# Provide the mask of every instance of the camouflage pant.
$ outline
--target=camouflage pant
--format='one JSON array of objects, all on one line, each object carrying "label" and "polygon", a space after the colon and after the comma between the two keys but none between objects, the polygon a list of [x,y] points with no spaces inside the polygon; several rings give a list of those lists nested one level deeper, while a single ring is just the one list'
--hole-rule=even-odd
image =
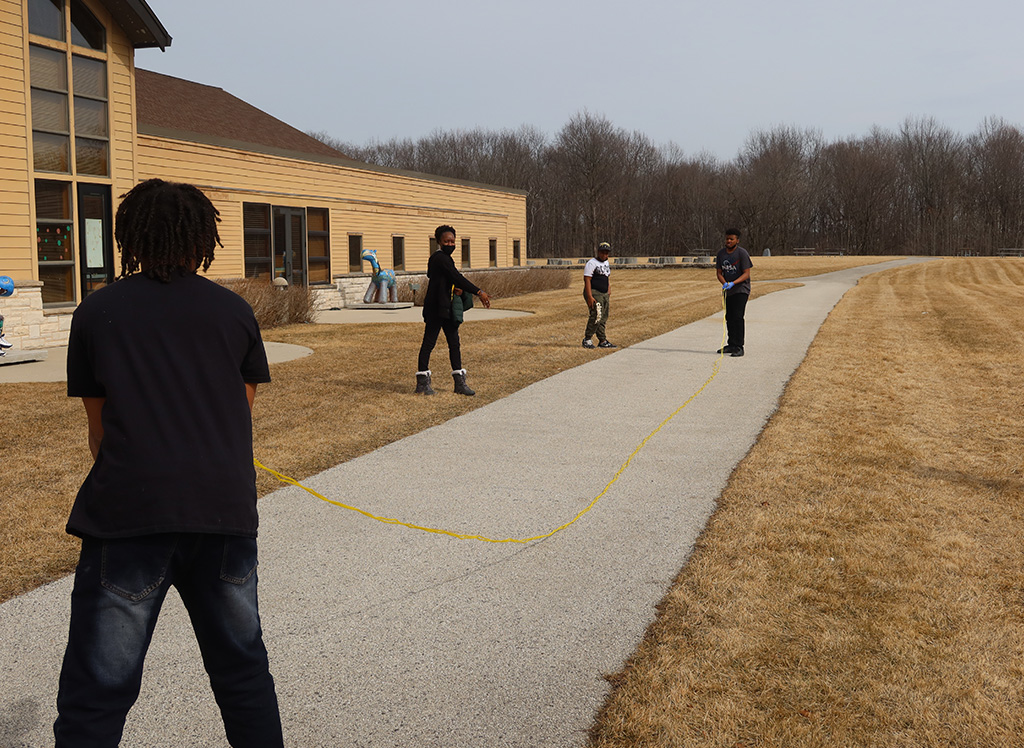
[{"label": "camouflage pant", "polygon": [[594,308],[590,309],[590,313],[584,337],[585,340],[589,340],[596,332],[599,342],[606,340],[606,325],[609,309],[609,293],[591,291],[595,302]]}]

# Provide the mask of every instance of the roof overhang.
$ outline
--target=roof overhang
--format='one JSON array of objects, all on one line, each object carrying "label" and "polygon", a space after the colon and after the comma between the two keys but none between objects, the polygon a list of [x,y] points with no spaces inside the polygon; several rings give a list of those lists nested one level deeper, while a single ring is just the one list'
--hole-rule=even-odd
[{"label": "roof overhang", "polygon": [[151,48],[158,47],[162,50],[171,45],[171,37],[154,13],[145,0],[100,0],[129,38],[134,48]]}]

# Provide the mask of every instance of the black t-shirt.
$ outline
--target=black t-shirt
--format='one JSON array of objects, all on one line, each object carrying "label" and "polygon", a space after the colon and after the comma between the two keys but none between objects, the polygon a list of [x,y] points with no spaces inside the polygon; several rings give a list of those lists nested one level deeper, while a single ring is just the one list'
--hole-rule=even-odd
[{"label": "black t-shirt", "polygon": [[255,478],[252,449],[252,423],[244,383],[270,382],[269,370],[259,328],[249,304],[236,293],[193,273],[175,277],[166,284],[139,274],[118,281],[88,296],[74,312],[69,342],[67,368],[69,397],[106,397],[102,413],[104,434],[96,461],[78,493],[67,526],[68,533],[101,537],[126,537],[166,532],[208,532],[255,537],[257,529]]},{"label": "black t-shirt", "polygon": [[[716,259],[716,267],[722,270],[723,276],[727,282],[732,281],[739,277],[748,269],[752,269],[752,262],[748,252],[743,247],[737,247],[730,253],[727,248],[722,248],[718,253]],[[751,285],[749,279],[728,290],[725,295],[751,294]]]}]

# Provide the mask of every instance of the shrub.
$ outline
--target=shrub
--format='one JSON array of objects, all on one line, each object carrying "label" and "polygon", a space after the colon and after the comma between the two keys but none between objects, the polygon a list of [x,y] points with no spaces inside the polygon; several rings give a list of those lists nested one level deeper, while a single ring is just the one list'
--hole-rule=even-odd
[{"label": "shrub", "polygon": [[226,287],[242,296],[252,307],[261,329],[267,329],[288,324],[313,322],[317,311],[315,295],[309,288],[298,286],[277,287],[263,279],[247,278],[230,280],[220,282]]}]

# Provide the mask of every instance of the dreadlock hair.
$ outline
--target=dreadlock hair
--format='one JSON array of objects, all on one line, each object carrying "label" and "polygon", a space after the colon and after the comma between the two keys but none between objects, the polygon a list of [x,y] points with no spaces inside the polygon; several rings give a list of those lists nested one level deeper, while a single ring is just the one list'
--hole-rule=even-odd
[{"label": "dreadlock hair", "polygon": [[444,233],[451,233],[453,237],[457,236],[455,229],[451,226],[447,225],[441,225],[436,228],[435,233],[435,240],[440,244],[442,237]]},{"label": "dreadlock hair", "polygon": [[171,275],[194,272],[201,266],[205,273],[214,258],[215,246],[222,245],[217,228],[219,213],[207,196],[197,188],[188,184],[166,182],[160,179],[150,179],[139,184],[123,196],[116,214],[115,238],[121,253],[121,279],[140,270],[147,276],[165,283],[170,281]]}]

